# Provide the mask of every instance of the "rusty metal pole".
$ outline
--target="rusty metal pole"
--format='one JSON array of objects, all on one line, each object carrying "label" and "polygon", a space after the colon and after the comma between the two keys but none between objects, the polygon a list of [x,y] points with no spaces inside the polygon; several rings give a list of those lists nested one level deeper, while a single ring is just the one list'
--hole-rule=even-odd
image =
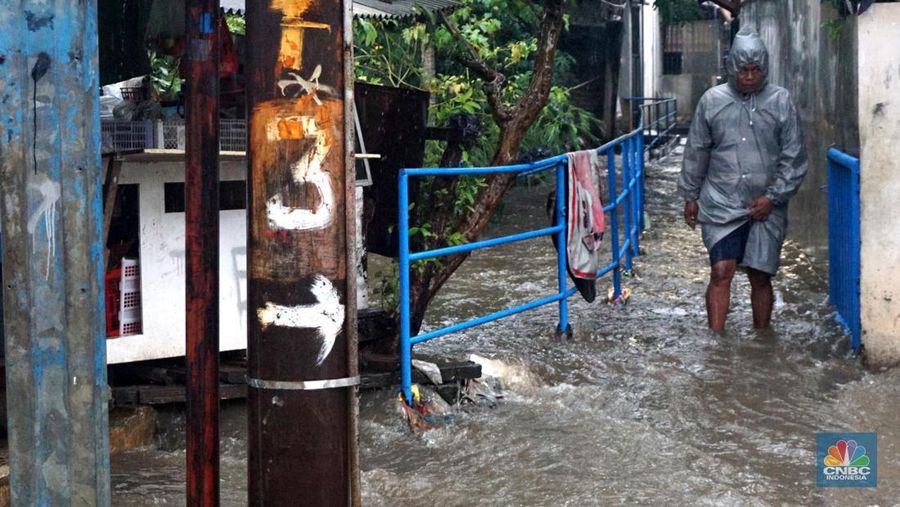
[{"label": "rusty metal pole", "polygon": [[99,96],[97,2],[90,0],[7,0],[0,10],[0,177],[2,212],[3,285],[11,498],[13,505],[110,505],[110,500],[103,263]]},{"label": "rusty metal pole", "polygon": [[248,404],[249,408],[248,483],[249,505],[358,505],[356,430],[356,388],[359,381],[357,368],[355,276],[348,276],[348,266],[354,266],[354,196],[352,162],[351,104],[352,66],[349,0],[249,0],[247,6],[249,134],[248,279]]},{"label": "rusty metal pole", "polygon": [[187,63],[185,184],[186,268],[187,451],[186,455],[187,481],[186,504],[192,506],[214,506],[219,504],[219,249],[219,33],[220,12],[218,0],[186,0],[186,53]]}]

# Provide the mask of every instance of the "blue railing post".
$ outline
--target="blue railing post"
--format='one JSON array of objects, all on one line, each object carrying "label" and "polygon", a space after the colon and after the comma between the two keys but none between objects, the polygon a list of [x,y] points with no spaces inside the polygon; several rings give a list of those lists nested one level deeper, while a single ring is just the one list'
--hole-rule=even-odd
[{"label": "blue railing post", "polygon": [[[639,207],[638,211],[639,217],[640,231],[645,230],[644,213],[644,184],[645,176],[644,171],[645,167],[644,146],[644,136],[638,136],[636,152],[638,157],[639,179]],[[635,253],[639,252],[639,242],[635,242]]]},{"label": "blue railing post", "polygon": [[[613,206],[610,212],[610,224],[611,242],[613,257],[613,275],[614,287],[613,300],[617,299],[621,294],[621,273],[619,269],[620,258],[618,228],[618,219],[617,206]],[[617,180],[615,160],[615,146],[611,146],[606,150],[608,165],[608,181],[610,202],[614,204],[618,198],[616,179]]]},{"label": "blue railing post", "polygon": [[829,261],[829,296],[836,311],[838,321],[844,326],[851,338],[851,344],[854,350],[859,351],[861,347],[860,338],[861,329],[860,312],[860,241],[859,160],[831,147],[827,153],[828,163],[828,199]]},{"label": "blue railing post", "polygon": [[632,253],[631,246],[633,243],[633,229],[632,231],[634,205],[633,207],[634,188],[630,163],[632,156],[630,152],[631,142],[631,138],[626,138],[622,143],[621,147],[622,155],[621,165],[622,169],[622,181],[623,187],[622,191],[626,196],[624,202],[624,228],[625,230],[624,241],[627,246],[625,253],[625,270],[630,273],[632,270]]},{"label": "blue railing post", "polygon": [[556,218],[555,225],[561,228],[557,233],[558,255],[558,283],[559,293],[563,296],[559,302],[559,323],[556,337],[560,339],[570,336],[567,311],[567,299],[565,295],[567,288],[567,245],[566,238],[567,234],[566,205],[566,193],[565,176],[567,166],[565,162],[559,162],[556,167],[556,198],[555,202]]},{"label": "blue railing post", "polygon": [[[568,307],[567,298],[576,293],[578,289],[568,287],[567,250],[567,223],[566,180],[568,159],[566,155],[560,155],[539,162],[498,167],[460,168],[422,168],[402,169],[398,176],[399,295],[401,380],[401,392],[405,402],[412,405],[411,351],[414,345],[442,336],[481,325],[548,304],[557,303],[559,307],[558,339],[571,337],[571,326],[568,321]],[[473,251],[554,234],[558,247],[557,267],[558,291],[552,295],[466,321],[412,336],[410,317],[410,271],[412,262]],[[457,176],[481,174],[516,173],[521,177],[552,169],[556,170],[556,220],[551,227],[457,245],[410,253],[409,236],[409,178],[431,176]],[[618,299],[622,294],[622,256],[626,256],[626,269],[631,270],[634,256],[639,255],[638,237],[642,229],[643,202],[644,138],[642,134],[649,124],[642,121],[635,130],[596,149],[597,153],[607,155],[609,204],[603,207],[610,215],[610,227],[612,262],[598,270],[597,277],[613,271],[613,298]],[[618,145],[622,149],[621,192],[615,151]],[[619,206],[624,208],[623,223],[626,233],[619,237]]]},{"label": "blue railing post", "polygon": [[398,181],[399,188],[398,203],[399,269],[400,317],[400,357],[402,394],[405,402],[409,405],[413,404],[411,388],[411,349],[410,326],[409,275],[410,271],[409,250],[409,213],[408,176],[405,169],[399,172]]}]

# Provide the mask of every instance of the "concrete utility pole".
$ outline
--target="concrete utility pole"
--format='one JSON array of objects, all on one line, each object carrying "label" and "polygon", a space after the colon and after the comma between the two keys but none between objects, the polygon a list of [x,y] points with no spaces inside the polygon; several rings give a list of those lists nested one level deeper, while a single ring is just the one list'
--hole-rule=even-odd
[{"label": "concrete utility pole", "polygon": [[0,6],[0,147],[2,207],[3,284],[11,498],[13,505],[110,505],[105,329],[103,296],[104,270],[102,224],[97,6],[93,0],[4,0]]},{"label": "concrete utility pole", "polygon": [[348,266],[354,266],[354,196],[352,162],[352,77],[350,0],[251,0],[247,2],[249,136],[248,305],[249,504],[254,505],[345,505],[358,503],[356,429],[356,386],[359,381],[357,368],[355,276],[348,276]]},{"label": "concrete utility pole", "polygon": [[219,27],[220,19],[219,0],[186,0],[186,50],[184,56],[187,60],[185,197],[186,245],[186,307],[187,425],[186,445],[187,481],[186,504],[192,506],[216,506],[219,502],[219,194]]}]

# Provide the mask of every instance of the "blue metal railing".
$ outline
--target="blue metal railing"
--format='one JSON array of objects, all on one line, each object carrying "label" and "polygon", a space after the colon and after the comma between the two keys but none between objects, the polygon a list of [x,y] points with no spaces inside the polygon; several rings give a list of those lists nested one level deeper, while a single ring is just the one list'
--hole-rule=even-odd
[{"label": "blue metal railing", "polygon": [[850,336],[853,349],[858,351],[860,347],[861,324],[860,319],[860,230],[859,159],[831,147],[827,152],[828,164],[828,218],[829,240],[829,297],[836,310],[837,319],[844,327]]},{"label": "blue metal railing", "polygon": [[[413,345],[552,303],[558,303],[559,311],[558,333],[566,333],[569,328],[567,298],[576,293],[577,289],[568,287],[567,276],[566,240],[565,173],[569,158],[564,154],[533,163],[496,167],[464,168],[425,168],[403,169],[399,172],[399,265],[401,392],[408,404],[412,399],[412,382],[411,359]],[[514,307],[415,336],[411,336],[409,289],[411,263],[441,256],[452,255],[554,234],[557,241],[557,271],[558,291],[554,294]],[[551,170],[556,172],[556,220],[553,226],[467,244],[411,253],[409,242],[409,177],[478,175],[502,173],[516,173],[520,176]],[[609,236],[611,240],[611,262],[597,271],[597,277],[613,271],[614,299],[623,293],[620,267],[624,258],[624,266],[629,272],[632,268],[632,257],[638,255],[640,226],[643,207],[643,128],[639,128],[596,149],[598,153],[607,155],[609,200],[603,211],[609,213]],[[617,169],[617,149],[621,155],[621,175]],[[623,231],[619,227],[621,209]],[[619,181],[622,188],[617,192]]]},{"label": "blue metal railing", "polygon": [[625,99],[639,105],[634,110],[634,125],[642,124],[644,130],[645,150],[649,152],[669,139],[677,124],[677,99],[664,97],[625,97]]}]

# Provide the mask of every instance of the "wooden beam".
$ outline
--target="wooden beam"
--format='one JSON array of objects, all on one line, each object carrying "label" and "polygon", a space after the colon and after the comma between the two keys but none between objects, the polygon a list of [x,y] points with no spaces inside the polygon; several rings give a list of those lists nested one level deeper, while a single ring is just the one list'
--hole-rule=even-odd
[{"label": "wooden beam", "polygon": [[219,243],[219,93],[220,16],[219,0],[186,0],[186,57],[187,66],[185,153],[185,267],[187,400],[186,413],[187,430],[186,441],[187,490],[185,503],[192,506],[212,507],[219,505]]}]

